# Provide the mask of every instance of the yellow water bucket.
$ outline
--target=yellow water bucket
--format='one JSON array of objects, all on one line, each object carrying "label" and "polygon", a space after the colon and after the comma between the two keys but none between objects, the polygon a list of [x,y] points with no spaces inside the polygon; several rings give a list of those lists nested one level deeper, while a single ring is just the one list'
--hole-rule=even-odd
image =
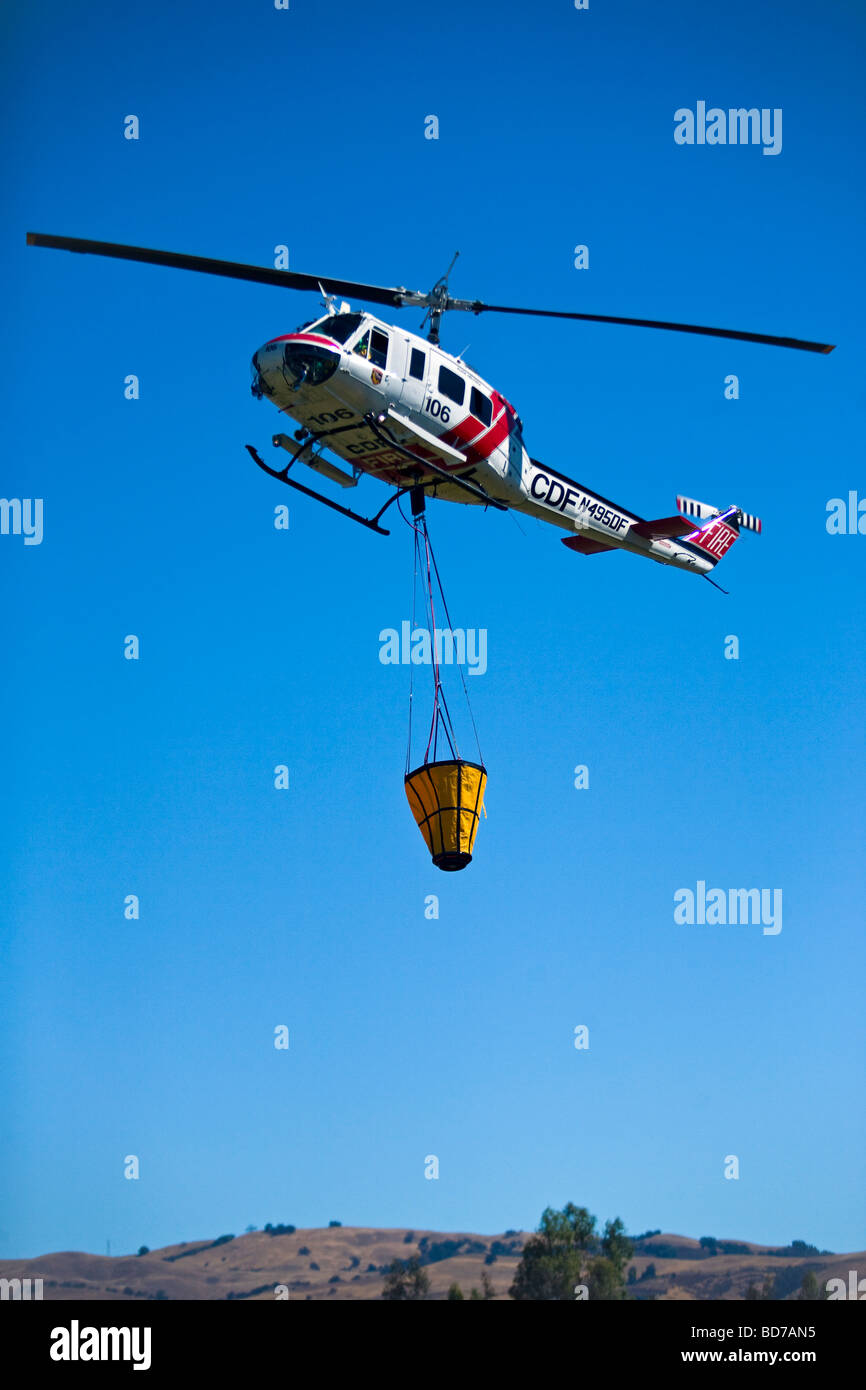
[{"label": "yellow water bucket", "polygon": [[434,865],[445,871],[458,871],[470,863],[487,781],[487,773],[483,765],[461,760],[426,763],[406,775],[404,784],[410,807],[431,853]]}]

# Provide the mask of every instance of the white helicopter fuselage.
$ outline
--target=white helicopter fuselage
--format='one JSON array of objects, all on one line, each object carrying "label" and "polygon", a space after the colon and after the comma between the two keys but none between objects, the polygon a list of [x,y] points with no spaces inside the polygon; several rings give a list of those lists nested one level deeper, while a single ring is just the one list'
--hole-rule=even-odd
[{"label": "white helicopter fuselage", "polygon": [[[714,543],[718,552],[668,537],[641,533],[634,528],[647,525],[640,517],[529,456],[523,441],[521,421],[512,405],[465,363],[428,340],[365,313],[342,312],[330,314],[299,331],[270,339],[253,356],[253,394],[266,397],[302,428],[296,433],[297,459],[345,487],[354,486],[364,473],[397,487],[422,486],[427,496],[484,506],[485,496],[473,496],[426,464],[475,485],[489,499],[572,533],[566,543],[586,554],[621,548],[665,564],[705,575],[737,536],[722,526]],[[349,475],[321,456],[325,449],[352,467]],[[411,453],[412,459],[395,449],[388,439]],[[284,434],[273,441],[291,447]]]}]

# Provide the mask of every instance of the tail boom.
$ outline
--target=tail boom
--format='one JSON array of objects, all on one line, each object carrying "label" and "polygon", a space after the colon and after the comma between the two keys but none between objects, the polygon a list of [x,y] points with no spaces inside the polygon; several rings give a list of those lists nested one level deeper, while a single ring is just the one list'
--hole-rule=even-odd
[{"label": "tail boom", "polygon": [[741,526],[756,533],[762,532],[762,521],[734,506],[722,509],[678,495],[677,504],[681,515],[648,520],[634,519],[625,533],[615,539],[593,532],[564,540],[566,546],[585,555],[603,553],[613,549],[624,549],[662,563],[706,576],[727,553],[739,537]]}]

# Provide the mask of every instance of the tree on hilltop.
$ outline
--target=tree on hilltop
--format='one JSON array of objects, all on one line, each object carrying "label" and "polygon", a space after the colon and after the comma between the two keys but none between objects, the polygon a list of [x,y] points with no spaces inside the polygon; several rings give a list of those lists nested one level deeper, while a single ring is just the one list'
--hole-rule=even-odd
[{"label": "tree on hilltop", "polygon": [[574,1301],[582,1285],[589,1300],[610,1301],[626,1298],[625,1269],[632,1254],[632,1245],[619,1218],[607,1221],[602,1234],[598,1235],[596,1218],[585,1209],[568,1202],[561,1212],[549,1207],[543,1212],[537,1232],[527,1241],[510,1292],[515,1300]]}]

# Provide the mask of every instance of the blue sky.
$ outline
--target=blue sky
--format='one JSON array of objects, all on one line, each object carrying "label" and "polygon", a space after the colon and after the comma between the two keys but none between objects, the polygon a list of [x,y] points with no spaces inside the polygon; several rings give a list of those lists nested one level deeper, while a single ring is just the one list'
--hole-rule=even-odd
[{"label": "blue sky", "polygon": [[[52,0],[4,9],[4,331],[0,339],[5,497],[44,498],[43,544],[2,535],[5,765],[0,862],[3,883],[2,1256],[71,1249],[124,1251],[280,1221],[494,1231],[535,1225],[544,1206],[572,1200],[628,1225],[783,1244],[796,1236],[836,1250],[863,1249],[864,537],[826,534],[827,500],[866,488],[863,470],[863,16],[850,4],[694,5],[443,3],[416,15],[404,3],[357,4],[89,6],[86,19]],[[249,358],[259,344],[317,314],[316,296],[24,247],[28,228],[270,264],[284,242],[294,269],[427,289],[460,249],[451,292],[498,302],[719,324],[839,343],[830,357],[621,328],[450,316],[443,339],[518,406],[531,453],[646,516],[670,515],[678,492],[761,515],[765,534],[743,537],[717,574],[731,595],[627,555],[587,559],[567,552],[553,527],[441,503],[429,516],[454,624],[488,630],[488,672],[468,681],[488,772],[487,812],[468,871],[447,877],[432,867],[403,797],[407,670],[379,662],[379,632],[410,616],[412,539],[397,517],[385,541],[279,489],[252,467],[242,444],[266,445],[279,418],[249,394]],[[697,103],[783,109],[784,149],[676,146],[673,111]],[[784,927],[675,925],[673,893],[697,884],[783,889]],[[386,495],[367,481],[356,499],[369,512]],[[289,501],[290,530],[273,530],[273,507]],[[141,660],[122,659],[127,633],[140,636]],[[123,918],[128,893],[141,896],[141,920]],[[589,245],[590,269],[574,270],[574,245]],[[140,377],[140,400],[123,399],[126,374]],[[122,138],[128,113],[141,120],[140,141]],[[291,788],[274,790],[273,767],[285,763]],[[123,1179],[127,1154],[139,1156],[140,1180]],[[575,765],[589,766],[589,790],[573,788]],[[272,1047],[278,1024],[291,1030],[287,1053]],[[429,113],[440,117],[440,140],[423,139]],[[724,400],[727,374],[739,375],[740,399]],[[739,661],[723,659],[727,635],[739,636]],[[426,1155],[439,1156],[439,1180],[424,1180]],[[590,1028],[589,1050],[572,1046],[578,1024]]]}]

